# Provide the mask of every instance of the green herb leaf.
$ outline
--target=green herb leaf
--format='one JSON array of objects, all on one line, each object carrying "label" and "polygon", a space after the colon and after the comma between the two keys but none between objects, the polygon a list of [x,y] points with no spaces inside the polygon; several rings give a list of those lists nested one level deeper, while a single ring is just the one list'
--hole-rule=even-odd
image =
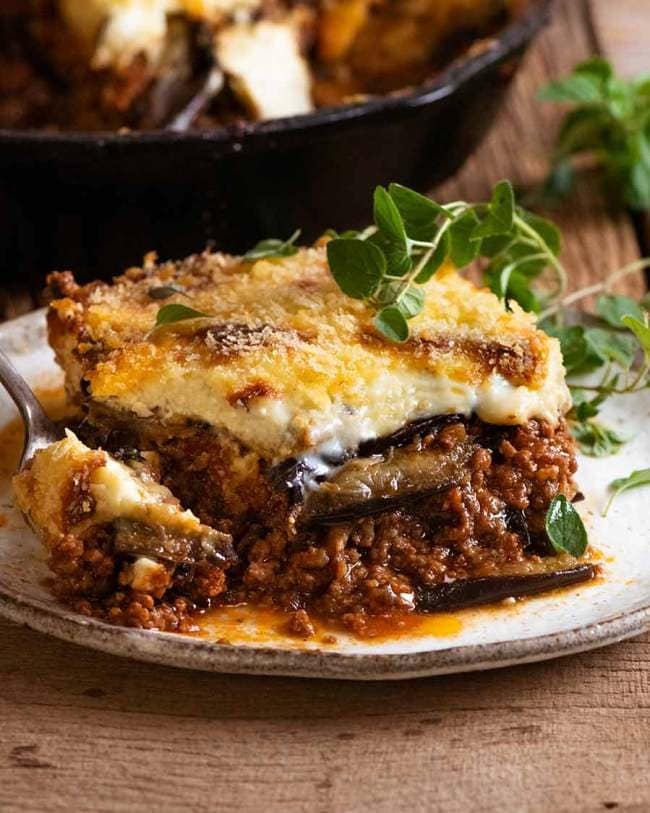
[{"label": "green herb leaf", "polygon": [[366,299],[373,296],[386,272],[386,260],[381,250],[371,242],[354,239],[347,239],[342,238],[329,241],[327,245],[327,255],[331,273],[343,293],[355,299]]},{"label": "green herb leaf", "polygon": [[607,61],[599,58],[593,58],[577,65],[571,75],[564,79],[551,83],[541,90],[539,98],[544,101],[567,102],[596,102],[602,99],[613,73],[611,66]]},{"label": "green herb leaf", "polygon": [[383,254],[386,262],[386,274],[401,277],[408,273],[412,267],[412,261],[406,243],[399,242],[391,239],[382,232],[378,231],[367,239],[367,242],[377,246]]},{"label": "green herb leaf", "polygon": [[631,167],[628,174],[627,201],[633,209],[644,210],[650,208],[650,166],[644,163],[638,162]]},{"label": "green herb leaf", "polygon": [[541,309],[541,304],[539,299],[531,287],[530,280],[522,273],[518,271],[514,271],[510,276],[508,287],[505,295],[508,300],[516,301],[524,310],[534,313],[538,313]]},{"label": "green herb leaf", "polygon": [[402,276],[408,272],[412,266],[404,223],[399,210],[387,191],[379,185],[374,191],[373,206],[374,219],[378,232],[368,239],[382,250],[386,259],[387,268],[386,273],[395,276]]},{"label": "green herb leaf", "polygon": [[596,308],[598,316],[610,325],[617,328],[622,328],[624,323],[622,321],[624,316],[631,316],[641,322],[644,320],[644,310],[637,302],[628,296],[618,295],[601,295],[596,302]]},{"label": "green herb leaf", "polygon": [[593,398],[589,398],[583,389],[572,387],[571,391],[573,403],[573,409],[576,420],[580,423],[584,423],[590,419],[596,417],[599,413],[599,408],[605,399],[606,395],[600,394]]},{"label": "green herb leaf", "polygon": [[421,288],[411,287],[405,291],[398,304],[398,308],[407,319],[413,318],[422,311],[424,304],[424,293]]},{"label": "green herb leaf", "polygon": [[627,441],[613,430],[593,420],[588,420],[583,423],[578,423],[572,427],[573,434],[582,453],[592,457],[602,457],[616,454]]},{"label": "green herb leaf", "polygon": [[360,236],[361,232],[353,229],[345,230],[339,233],[334,229],[329,228],[325,231],[324,236],[334,239],[342,238],[345,239],[354,239]]},{"label": "green herb leaf", "polygon": [[607,514],[612,503],[617,497],[626,491],[639,487],[650,485],[650,469],[645,469],[633,471],[629,476],[614,480],[610,485],[610,489],[613,492],[608,501],[603,512],[603,517]]},{"label": "green herb leaf", "polygon": [[556,160],[564,161],[566,166],[573,167],[567,161],[568,157],[586,150],[597,149],[602,141],[604,129],[608,127],[610,115],[606,109],[590,106],[585,107],[581,106],[567,113],[562,123],[555,145]]},{"label": "green herb leaf", "polygon": [[[574,107],[567,112],[556,141],[552,163],[554,167],[566,168],[571,156],[590,155],[601,169],[604,189],[616,203],[642,210],[650,208],[650,105],[648,77],[627,80],[616,77],[609,63],[601,59],[595,59],[578,65],[570,76],[546,87],[540,94],[544,100],[574,103]],[[549,177],[544,187],[553,186],[553,178]]]},{"label": "green herb leaf", "polygon": [[475,260],[481,250],[481,241],[470,239],[479,222],[474,210],[469,210],[456,219],[449,228],[450,256],[451,261],[456,268],[461,269],[465,267]]},{"label": "green herb leaf", "polygon": [[406,233],[402,217],[398,208],[386,189],[378,185],[374,192],[373,207],[374,220],[377,227],[382,234],[390,241],[399,244],[406,250]]},{"label": "green herb leaf", "polygon": [[155,324],[153,330],[182,321],[201,318],[210,318],[209,314],[199,311],[180,303],[173,303],[161,307],[158,311]]},{"label": "green herb leaf", "polygon": [[632,316],[627,315],[622,317],[621,322],[633,332],[642,348],[647,361],[650,362],[650,328],[645,323]]},{"label": "green herb leaf", "polygon": [[374,322],[377,329],[392,342],[399,343],[405,342],[408,338],[409,334],[409,329],[406,318],[400,309],[395,306],[390,306],[382,309],[375,317]]},{"label": "green herb leaf", "polygon": [[442,216],[448,219],[449,215],[444,208],[430,199],[408,188],[398,184],[392,183],[389,187],[390,196],[400,212],[408,237],[414,240],[431,241],[437,232],[437,221]]},{"label": "green herb leaf", "polygon": [[296,254],[298,249],[294,244],[301,234],[301,230],[296,230],[291,237],[284,241],[275,238],[271,238],[260,241],[258,244],[244,254],[243,260],[253,262],[262,259],[280,258],[292,256]]},{"label": "green herb leaf", "polygon": [[577,74],[590,77],[600,84],[601,89],[604,89],[607,84],[614,76],[613,67],[609,61],[601,57],[591,57],[579,63],[574,69]]},{"label": "green herb leaf", "polygon": [[591,349],[603,362],[612,361],[617,362],[625,369],[629,369],[633,362],[636,354],[637,344],[631,335],[598,328],[589,328],[584,330],[584,336],[588,350]]},{"label": "green herb leaf", "polygon": [[557,553],[567,553],[575,557],[581,557],[585,552],[588,545],[587,533],[581,518],[577,511],[564,495],[558,495],[552,500],[546,515],[546,532],[552,546]]},{"label": "green herb leaf", "polygon": [[484,238],[506,234],[512,230],[515,211],[515,203],[513,187],[509,181],[502,180],[493,189],[492,197],[489,207],[487,217],[474,228],[470,239],[477,241]]},{"label": "green herb leaf", "polygon": [[[558,227],[551,221],[538,215],[520,209],[519,213],[525,223],[535,231],[555,257],[559,257],[562,250],[562,235]],[[534,247],[531,252],[535,251]]]},{"label": "green herb leaf", "polygon": [[594,351],[593,347],[588,344],[585,337],[585,328],[580,325],[574,325],[562,327],[545,321],[541,326],[548,334],[559,339],[565,367],[568,375],[578,375],[586,373],[601,367],[604,359]]},{"label": "green herb leaf", "polygon": [[445,261],[449,253],[450,240],[449,233],[445,232],[442,236],[434,253],[415,278],[415,282],[419,284],[423,284],[430,280]]}]

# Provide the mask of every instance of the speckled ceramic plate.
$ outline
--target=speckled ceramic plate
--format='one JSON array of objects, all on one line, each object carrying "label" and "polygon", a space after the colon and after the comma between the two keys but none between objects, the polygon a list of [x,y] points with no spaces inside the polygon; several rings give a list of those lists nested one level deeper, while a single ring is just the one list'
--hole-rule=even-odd
[{"label": "speckled ceramic plate", "polygon": [[[566,655],[615,642],[650,629],[650,524],[647,520],[650,489],[633,491],[616,501],[606,520],[601,515],[608,482],[650,462],[650,431],[646,428],[650,409],[650,393],[614,403],[605,417],[631,440],[616,457],[599,460],[581,459],[579,482],[588,499],[580,506],[594,546],[600,551],[604,577],[588,585],[510,605],[433,618],[420,629],[392,639],[360,641],[336,633],[336,641],[299,642],[279,634],[269,617],[255,617],[240,609],[212,619],[208,629],[197,637],[112,627],[70,612],[50,595],[45,584],[48,575],[41,547],[13,505],[6,472],[13,465],[7,448],[0,448],[0,463],[6,471],[0,485],[0,612],[15,622],[81,645],[115,654],[168,665],[211,671],[377,680],[403,678],[498,667]],[[62,381],[45,339],[43,312],[38,312],[0,326],[0,344],[33,387],[52,389]],[[4,392],[0,396],[0,428],[16,419],[16,412]]]}]

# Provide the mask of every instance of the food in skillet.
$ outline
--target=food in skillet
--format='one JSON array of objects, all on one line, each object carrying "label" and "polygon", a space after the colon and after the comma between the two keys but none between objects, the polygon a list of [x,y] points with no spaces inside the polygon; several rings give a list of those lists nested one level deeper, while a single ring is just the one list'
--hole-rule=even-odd
[{"label": "food in skillet", "polygon": [[[78,286],[70,273],[54,274],[49,281],[57,294],[48,315],[50,342],[65,373],[68,397],[84,417],[63,440],[38,453],[30,466],[15,478],[17,503],[46,542],[57,593],[81,611],[119,624],[187,630],[195,612],[214,604],[247,602],[278,607],[290,614],[294,632],[309,634],[313,617],[332,619],[363,635],[370,617],[448,609],[527,594],[592,578],[596,570],[585,557],[586,534],[571,501],[577,495],[575,445],[564,418],[571,405],[558,341],[537,328],[534,317],[461,277],[447,262],[418,284],[421,308],[410,315],[408,335],[392,342],[375,314],[376,303],[360,296],[361,277],[342,283],[339,250],[377,252],[391,231],[376,197],[375,235],[324,239],[316,247],[297,249],[289,242],[265,241],[243,258],[208,252],[177,262],[158,263],[151,257],[112,282]],[[395,197],[411,217],[419,204],[418,233],[424,246],[426,199],[396,188]],[[476,216],[475,228],[493,232],[504,205],[497,191],[493,203]],[[407,286],[427,254],[402,279]],[[376,284],[372,297],[386,298]]]},{"label": "food in skillet", "polygon": [[488,37],[525,5],[524,0],[190,0],[11,0],[0,7],[0,128],[49,127],[66,129],[169,128],[209,127],[244,119],[259,120],[309,112],[318,106],[345,103],[362,95],[382,93],[415,84],[431,76],[442,62],[480,37]]}]

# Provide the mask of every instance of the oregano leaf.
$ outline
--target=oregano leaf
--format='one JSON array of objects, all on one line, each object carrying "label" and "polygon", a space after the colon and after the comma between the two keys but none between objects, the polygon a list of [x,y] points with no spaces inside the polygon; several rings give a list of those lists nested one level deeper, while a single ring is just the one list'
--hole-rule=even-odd
[{"label": "oregano leaf", "polygon": [[365,299],[370,297],[374,294],[386,271],[386,260],[381,250],[371,242],[354,239],[339,238],[331,241],[327,244],[327,254],[330,270],[337,284],[344,294],[355,299]]},{"label": "oregano leaf", "polygon": [[374,320],[375,327],[387,338],[391,341],[397,343],[402,343],[406,341],[409,335],[409,330],[406,318],[400,309],[395,306],[388,306],[379,311]]},{"label": "oregano leaf", "polygon": [[585,527],[580,516],[574,507],[561,493],[552,500],[548,509],[545,523],[547,536],[556,553],[567,553],[578,558],[584,554],[588,545],[588,539]]}]

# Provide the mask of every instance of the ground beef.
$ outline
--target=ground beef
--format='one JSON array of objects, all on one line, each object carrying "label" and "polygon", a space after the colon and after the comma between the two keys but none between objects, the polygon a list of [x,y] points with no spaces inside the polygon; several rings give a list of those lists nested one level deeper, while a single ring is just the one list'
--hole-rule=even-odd
[{"label": "ground beef", "polygon": [[251,602],[281,608],[289,613],[288,630],[302,638],[313,634],[312,615],[336,619],[353,631],[362,635],[369,617],[413,611],[415,590],[450,580],[492,576],[504,571],[525,573],[542,563],[545,513],[551,500],[558,494],[574,497],[575,447],[564,421],[556,427],[535,420],[522,427],[499,427],[458,419],[410,439],[412,450],[438,449],[444,452],[469,439],[475,448],[460,482],[439,493],[415,499],[383,512],[328,527],[315,527],[301,520],[301,508],[289,490],[278,488],[268,467],[255,459],[241,466],[243,452],[199,428],[176,441],[148,434],[130,441],[158,452],[164,481],[204,522],[234,533],[239,563],[227,571],[206,562],[173,568],[166,584],[147,594],[129,588],[111,551],[110,528],[96,529],[83,541],[66,539],[51,553],[51,566],[57,576],[57,592],[72,601],[78,609],[113,623],[136,627],[183,631],[191,628],[193,614],[217,603]]}]

